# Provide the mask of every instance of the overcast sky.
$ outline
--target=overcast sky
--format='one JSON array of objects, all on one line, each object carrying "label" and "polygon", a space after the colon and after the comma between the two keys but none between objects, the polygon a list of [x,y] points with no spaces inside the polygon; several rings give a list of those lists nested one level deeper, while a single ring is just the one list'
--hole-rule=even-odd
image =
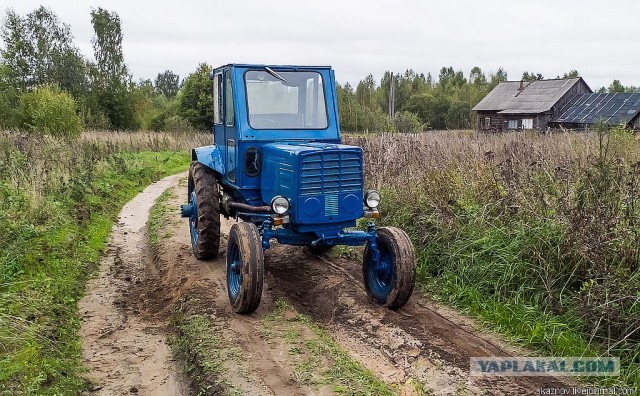
[{"label": "overcast sky", "polygon": [[367,1],[333,0],[313,1],[291,0],[265,1],[229,0],[225,1],[113,0],[94,1],[70,0],[0,0],[0,9],[12,8],[20,14],[26,14],[41,5],[49,6],[62,21],[70,25],[78,47],[92,58],[90,10],[99,6],[119,13],[123,26],[125,59],[134,78],[154,79],[159,72],[169,69],[184,77],[203,61],[215,66],[228,63],[309,64],[332,65],[339,81],[355,84],[371,72],[378,82],[385,70],[402,72],[408,68],[437,76],[441,66],[451,66],[467,75],[472,67],[479,66],[487,75],[503,66],[512,81],[519,79],[525,69],[552,78],[576,68],[593,89],[609,85],[614,78],[626,85],[640,85],[640,0],[605,1],[601,0],[531,0]]}]

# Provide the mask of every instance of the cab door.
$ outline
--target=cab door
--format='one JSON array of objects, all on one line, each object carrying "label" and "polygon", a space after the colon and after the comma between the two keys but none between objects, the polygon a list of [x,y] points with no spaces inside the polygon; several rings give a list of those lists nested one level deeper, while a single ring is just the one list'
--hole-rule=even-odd
[{"label": "cab door", "polygon": [[224,80],[224,131],[226,150],[226,172],[228,181],[234,184],[237,184],[237,172],[236,172],[238,160],[237,139],[237,130],[235,120],[234,95],[231,69],[225,69],[223,78]]}]

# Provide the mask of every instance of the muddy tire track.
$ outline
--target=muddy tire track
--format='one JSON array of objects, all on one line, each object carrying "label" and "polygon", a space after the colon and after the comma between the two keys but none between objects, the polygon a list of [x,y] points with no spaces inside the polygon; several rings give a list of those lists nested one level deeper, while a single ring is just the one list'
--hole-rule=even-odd
[{"label": "muddy tire track", "polygon": [[[411,378],[423,381],[437,394],[471,393],[492,395],[535,394],[539,387],[561,387],[569,385],[555,378],[543,377],[496,377],[490,378],[468,377],[469,357],[508,356],[531,356],[531,352],[519,351],[493,335],[484,334],[475,328],[472,321],[453,311],[429,302],[415,294],[404,307],[396,311],[377,306],[367,299],[361,275],[361,266],[359,262],[325,256],[316,256],[306,251],[287,246],[280,246],[265,254],[267,279],[273,288],[273,296],[285,298],[296,308],[331,330],[344,346],[356,355],[366,356],[376,356],[382,361],[369,363],[368,367],[381,376],[393,378],[401,384]],[[389,373],[375,366],[392,367],[399,371]]]},{"label": "muddy tire track", "polygon": [[[164,239],[152,250],[153,262],[147,272],[156,274],[156,281],[137,284],[130,289],[134,307],[143,317],[160,318],[167,324],[175,314],[207,316],[216,327],[217,335],[224,339],[224,347],[232,358],[224,362],[225,376],[220,381],[226,384],[226,392],[247,395],[279,395],[292,396],[314,394],[312,390],[293,381],[291,372],[285,364],[282,351],[274,351],[268,340],[261,337],[261,320],[272,311],[273,301],[268,290],[263,291],[262,301],[258,310],[250,315],[239,315],[234,313],[229,302],[226,285],[226,249],[230,230],[235,221],[221,218],[220,253],[216,259],[205,261],[196,260],[191,248],[187,221],[179,218],[179,205],[183,200],[185,186],[174,186],[174,197],[169,203],[174,220],[168,227],[169,238]],[[219,394],[205,390],[211,384],[196,378],[188,378],[191,394]],[[190,361],[181,363],[194,364],[199,362]],[[263,288],[268,289],[268,283]]]}]

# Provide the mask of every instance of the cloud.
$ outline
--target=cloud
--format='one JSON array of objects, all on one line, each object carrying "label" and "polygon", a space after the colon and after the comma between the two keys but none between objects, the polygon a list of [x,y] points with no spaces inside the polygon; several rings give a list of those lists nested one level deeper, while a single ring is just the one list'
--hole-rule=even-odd
[{"label": "cloud", "polygon": [[53,9],[64,22],[70,24],[79,46],[87,56],[92,56],[91,41],[90,9],[99,5],[120,15],[123,25],[125,59],[135,78],[153,78],[161,71],[170,69],[184,77],[203,60],[215,66],[231,62],[291,64],[329,64],[335,67],[338,81],[356,83],[371,72],[378,81],[386,69],[400,73],[409,68],[436,76],[442,66],[451,66],[468,74],[472,67],[479,66],[488,74],[504,66],[511,79],[518,79],[525,69],[551,78],[577,68],[593,88],[608,85],[615,77],[628,85],[640,85],[640,78],[636,65],[640,63],[640,24],[635,23],[640,11],[640,1],[622,0],[614,3],[591,0],[579,1],[523,0],[519,1],[497,0],[486,2],[463,0],[445,2],[417,0],[385,1],[376,0],[364,2],[349,0],[306,1],[284,0],[272,2],[242,0],[232,1],[143,1],[105,0],[99,3],[67,0],[23,0],[18,4],[0,3],[1,8],[13,7],[19,13],[27,13],[42,4]]}]

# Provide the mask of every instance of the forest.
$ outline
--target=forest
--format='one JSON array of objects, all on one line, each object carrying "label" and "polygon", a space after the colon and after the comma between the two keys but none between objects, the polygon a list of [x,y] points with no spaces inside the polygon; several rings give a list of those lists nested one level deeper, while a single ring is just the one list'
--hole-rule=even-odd
[{"label": "forest", "polygon": [[[189,75],[182,78],[169,69],[157,74],[154,80],[139,78],[136,82],[124,59],[122,21],[117,13],[99,7],[91,10],[89,17],[95,34],[92,39],[93,59],[84,56],[74,42],[71,26],[60,20],[53,10],[42,6],[23,16],[9,9],[3,19],[0,35],[3,43],[0,52],[0,129],[15,129],[64,136],[76,136],[83,130],[109,130],[128,131],[143,130],[168,131],[209,130],[212,122],[212,92],[208,77],[213,66],[202,61]],[[430,130],[474,128],[475,122],[472,108],[496,85],[509,78],[503,67],[487,74],[479,67],[474,67],[467,74],[450,66],[441,68],[437,75],[407,69],[402,73],[386,71],[380,80],[369,74],[354,87],[349,83],[337,84],[341,128],[345,131],[363,132],[386,131],[412,132]],[[598,92],[637,92],[639,87],[625,86],[615,79],[608,88],[601,87]],[[524,72],[520,79],[527,81],[546,78],[539,73]],[[394,115],[389,117],[389,96],[392,80],[394,87]],[[561,77],[579,77],[579,71],[571,70]]]}]

